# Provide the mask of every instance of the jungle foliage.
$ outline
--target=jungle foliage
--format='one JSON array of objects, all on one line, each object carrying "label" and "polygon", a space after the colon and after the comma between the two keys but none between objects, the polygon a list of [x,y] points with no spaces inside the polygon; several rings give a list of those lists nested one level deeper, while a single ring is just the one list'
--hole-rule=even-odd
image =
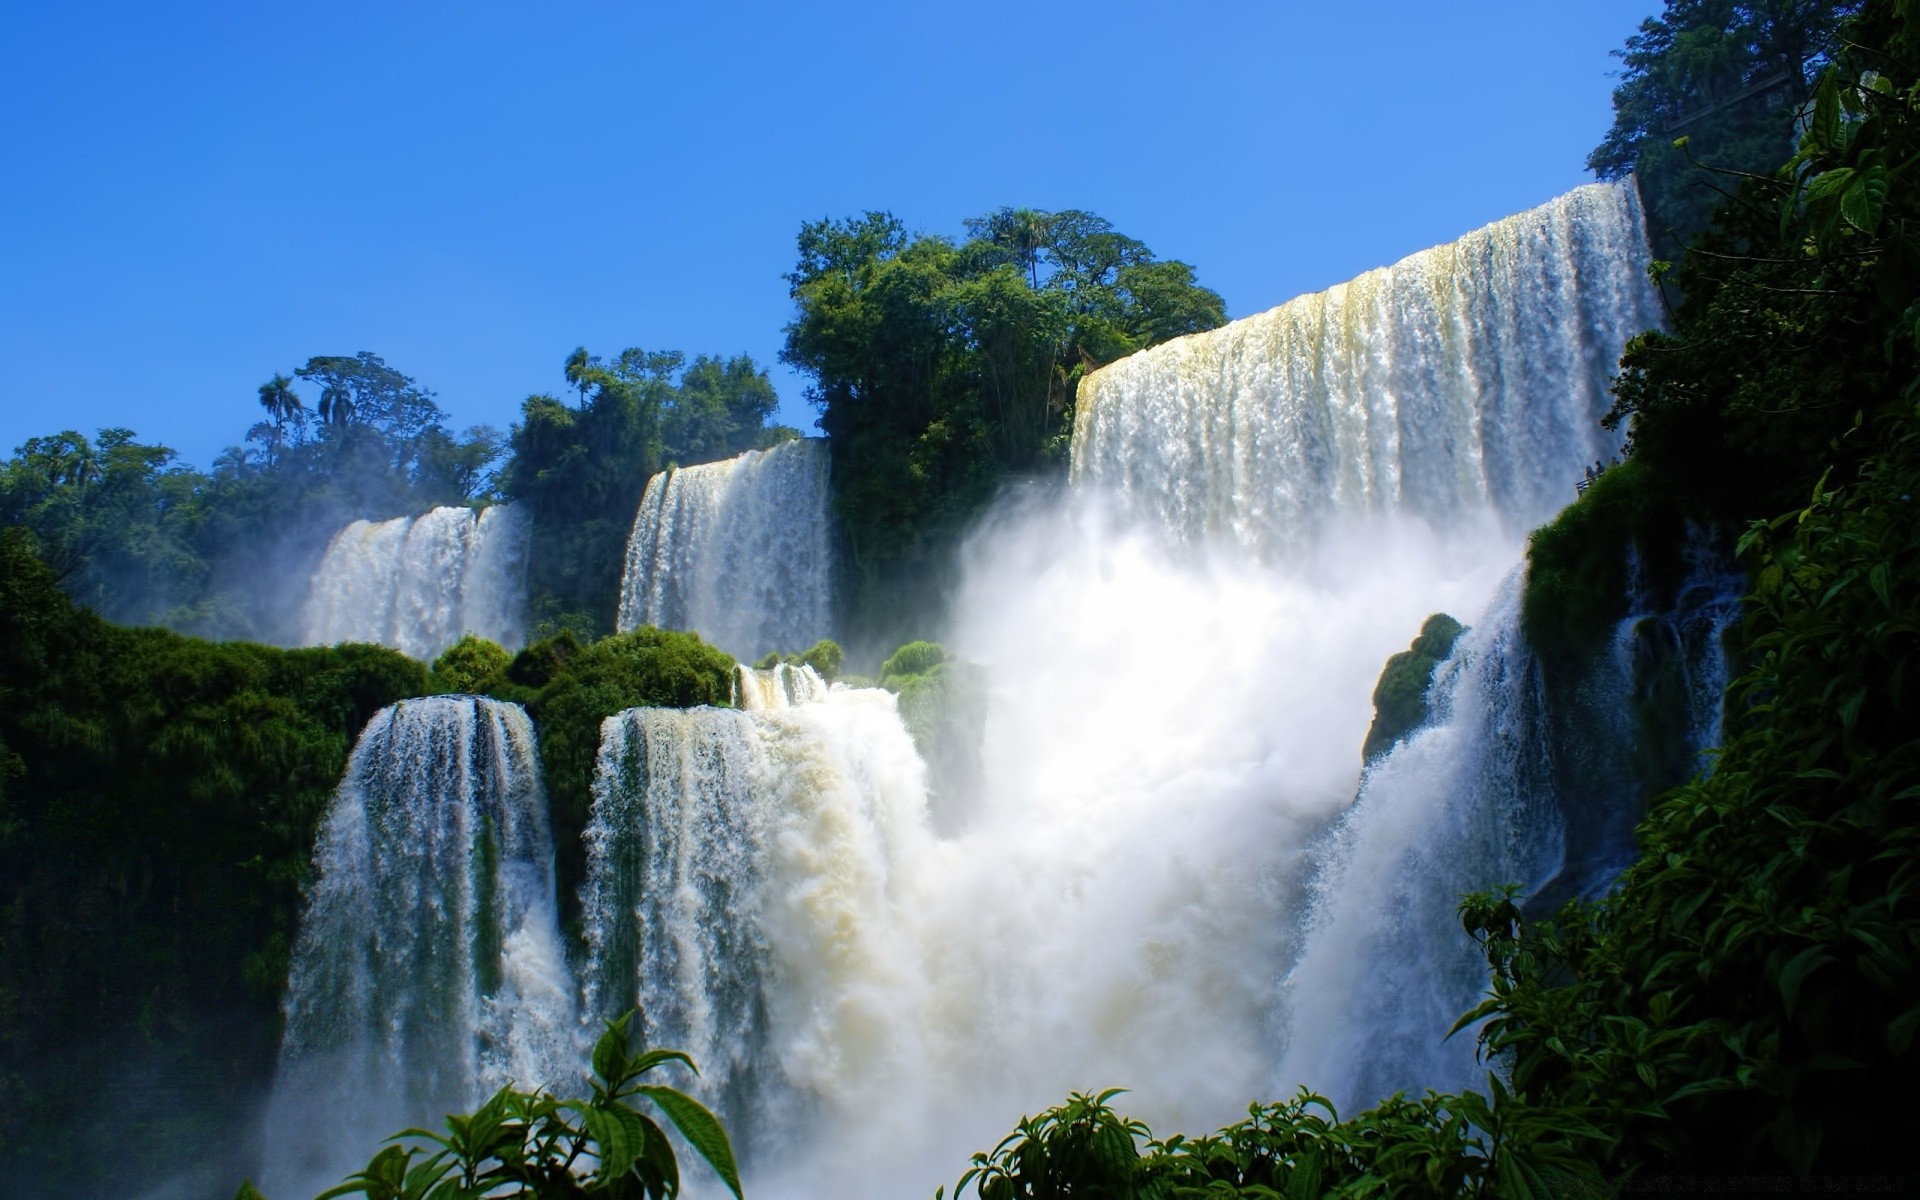
[{"label": "jungle foliage", "polygon": [[624,541],[648,475],[665,467],[711,461],[799,435],[794,429],[766,424],[778,401],[766,374],[745,356],[723,359],[629,349],[606,363],[580,348],[566,360],[564,375],[578,403],[532,396],[510,436],[483,425],[453,435],[435,395],[373,353],[317,357],[257,389],[262,418],[205,473],[180,464],[171,448],[140,443],[129,429],[105,429],[92,439],[72,430],[29,440],[0,466],[0,524],[32,530],[45,560],[75,599],[116,623],[160,625],[199,636],[295,643],[308,581],[332,535],[351,520],[417,515],[437,506],[523,501],[534,520],[529,590],[541,633],[567,628],[588,639],[612,630]]},{"label": "jungle foliage", "polygon": [[614,630],[625,542],[649,477],[662,469],[717,460],[800,436],[798,430],[766,423],[778,401],[765,372],[744,355],[726,360],[628,348],[608,362],[580,347],[565,361],[565,379],[578,398],[570,403],[545,394],[527,398],[511,437],[511,455],[499,479],[502,496],[523,505],[533,521],[528,590],[536,632],[545,635],[567,629],[586,640]]},{"label": "jungle foliage", "polygon": [[1217,327],[1226,321],[1221,297],[1197,284],[1188,264],[1155,258],[1147,247],[1091,213],[1005,208],[965,223],[966,239],[910,233],[899,219],[885,212],[807,223],[799,233],[797,265],[787,277],[796,308],[781,358],[812,377],[809,396],[832,443],[835,502],[848,552],[843,556],[856,625],[875,628],[870,640],[889,645],[936,610],[954,542],[1008,476],[1045,469],[1064,460],[1078,379],[1086,370],[1175,336]]},{"label": "jungle foliage", "polygon": [[[683,1193],[677,1155],[662,1126],[638,1106],[639,1101],[659,1112],[739,1200],[743,1192],[731,1143],[720,1121],[696,1100],[671,1086],[640,1082],[649,1072],[674,1061],[694,1071],[694,1062],[681,1051],[661,1049],[634,1051],[631,1012],[608,1025],[593,1049],[590,1097],[564,1100],[544,1091],[526,1092],[506,1086],[469,1115],[448,1115],[445,1134],[417,1128],[401,1131],[361,1171],[317,1200],[358,1195],[370,1200],[460,1200],[485,1196],[494,1200],[672,1200]],[[236,1200],[265,1200],[251,1185],[243,1185]]]},{"label": "jungle foliage", "polygon": [[1796,120],[1812,93],[1814,82],[1837,48],[1841,26],[1861,8],[1860,0],[1668,0],[1662,13],[1645,21],[1617,55],[1622,61],[1621,81],[1613,95],[1615,122],[1587,164],[1602,180],[1637,176],[1657,253],[1673,258],[1703,229],[1731,188],[1696,167],[1699,163],[1730,171],[1768,173],[1792,152]]},{"label": "jungle foliage", "polygon": [[294,925],[317,827],[363,723],[381,706],[426,690],[420,664],[372,645],[286,651],[245,643],[210,643],[159,630],[117,628],[71,602],[23,529],[0,528],[0,1173],[22,1194],[52,1197],[111,1195],[124,1174],[153,1181],[197,1161],[217,1176],[240,1150],[231,1135],[271,1072]]},{"label": "jungle foliage", "polygon": [[[454,436],[433,394],[371,353],[321,357],[260,387],[257,399],[265,415],[205,473],[179,464],[174,450],[138,442],[130,429],[105,429],[92,440],[73,430],[26,441],[0,468],[0,525],[25,527],[36,535],[42,556],[74,598],[109,619],[126,624],[160,624],[202,637],[295,641],[306,582],[332,534],[352,519],[411,515],[439,505],[483,502],[493,497],[490,470],[505,444],[500,432],[481,425]],[[319,396],[311,409],[295,390],[296,378]]]}]

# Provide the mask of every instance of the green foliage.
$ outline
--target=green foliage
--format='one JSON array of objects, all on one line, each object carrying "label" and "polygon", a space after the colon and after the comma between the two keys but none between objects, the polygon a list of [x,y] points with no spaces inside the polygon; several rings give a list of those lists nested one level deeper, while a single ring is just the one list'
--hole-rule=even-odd
[{"label": "green foliage", "polygon": [[514,658],[506,649],[490,640],[469,633],[446,650],[432,663],[431,680],[434,691],[461,693],[484,693],[507,685],[506,673]]},{"label": "green foliage", "polygon": [[884,661],[877,683],[897,694],[900,714],[928,770],[935,823],[949,833],[959,828],[962,811],[976,793],[983,774],[982,749],[987,706],[984,683],[977,668],[952,658],[943,645],[915,640],[900,647]]},{"label": "green foliage", "polygon": [[838,643],[830,639],[822,639],[803,653],[791,653],[769,652],[754,664],[756,669],[767,670],[781,663],[810,667],[826,681],[830,683],[838,679],[845,659],[844,651]]},{"label": "green foliage", "polygon": [[1602,180],[1636,175],[1658,248],[1664,257],[1676,253],[1708,225],[1713,210],[1726,198],[1725,184],[1700,167],[1704,164],[1723,172],[1770,172],[1791,150],[1795,119],[1812,92],[1813,80],[1838,47],[1844,22],[1861,8],[1860,0],[1668,0],[1662,14],[1647,19],[1618,55],[1623,61],[1622,79],[1613,94],[1614,124],[1587,164]]},{"label": "green foliage", "polygon": [[431,394],[371,353],[313,358],[293,375],[321,390],[322,419],[315,423],[288,376],[276,375],[258,390],[267,417],[246,432],[250,449],[229,448],[208,474],[178,465],[172,449],[138,443],[129,429],[103,429],[93,441],[74,431],[26,441],[0,468],[0,523],[33,530],[44,557],[75,599],[116,622],[155,623],[206,636],[294,641],[305,583],[331,535],[350,520],[416,513],[437,505],[483,501],[491,495],[488,468],[503,447],[499,433],[484,426],[451,435]]},{"label": "green foliage", "polygon": [[1373,693],[1375,716],[1363,746],[1363,760],[1370,762],[1426,723],[1429,715],[1427,696],[1435,672],[1465,627],[1446,613],[1430,615],[1409,650],[1390,656]]},{"label": "green foliage", "polygon": [[949,654],[942,645],[918,639],[900,646],[883,662],[879,677],[880,685],[895,690],[911,676],[923,676],[949,661]]},{"label": "green foliage", "polygon": [[1397,1095],[1354,1118],[1342,1122],[1329,1101],[1304,1089],[1289,1103],[1251,1106],[1248,1118],[1206,1137],[1154,1140],[1144,1123],[1120,1117],[1107,1105],[1118,1089],[1092,1097],[1076,1094],[1063,1106],[1024,1120],[992,1153],[977,1153],[954,1190],[958,1198],[971,1182],[980,1200],[1068,1200],[1074,1196],[1111,1200],[1174,1200],[1185,1197],[1253,1198],[1496,1197],[1524,1198],[1606,1194],[1604,1183],[1575,1147],[1597,1133],[1582,1121],[1525,1105],[1490,1075],[1491,1100],[1473,1093],[1449,1097],[1430,1092],[1418,1101]]},{"label": "green foliage", "polygon": [[511,438],[512,457],[501,475],[502,493],[525,506],[534,528],[529,565],[530,596],[537,628],[545,634],[567,629],[587,640],[614,629],[625,541],[649,476],[667,467],[717,460],[798,436],[796,430],[763,424],[778,402],[765,372],[744,355],[724,361],[701,355],[689,365],[680,351],[651,352],[629,347],[608,363],[580,348],[567,359],[564,371],[568,386],[579,393],[577,405],[541,394],[526,399]]},{"label": "green foliage", "polygon": [[1577,501],[1529,537],[1526,589],[1522,599],[1522,626],[1529,643],[1547,664],[1550,677],[1577,676],[1602,647],[1614,626],[1627,615],[1630,560],[1638,559],[1644,576],[1658,589],[1671,588],[1685,568],[1679,551],[1689,513],[1707,520],[1719,515],[1719,508],[1690,503],[1665,471],[1638,453],[1602,471]]},{"label": "green foliage", "polygon": [[[695,1069],[689,1056],[674,1050],[631,1051],[631,1013],[609,1024],[592,1052],[591,1096],[585,1099],[560,1099],[544,1091],[524,1092],[506,1086],[469,1115],[449,1115],[444,1135],[419,1128],[402,1131],[350,1180],[321,1194],[318,1200],[357,1195],[373,1200],[462,1200],[479,1197],[536,1200],[602,1196],[608,1200],[670,1200],[682,1193],[676,1154],[662,1126],[634,1103],[643,1100],[660,1113],[715,1172],[737,1199],[743,1194],[731,1143],[720,1121],[693,1098],[672,1087],[640,1082],[647,1073],[671,1061]],[[237,1200],[259,1195],[245,1184]]]},{"label": "green foliage", "polygon": [[[25,1194],[111,1195],[119,1170],[151,1180],[187,1161],[221,1162],[244,1104],[270,1076],[289,953],[315,832],[359,729],[378,707],[426,689],[420,664],[372,645],[289,651],[248,644],[211,644],[158,630],[117,628],[72,605],[22,529],[0,529],[0,1096],[0,1171]],[[120,1098],[139,1079],[139,1104]]]},{"label": "green foliage", "polygon": [[1224,304],[1181,263],[1156,261],[1146,247],[1089,213],[1005,209],[966,223],[968,241],[910,234],[890,213],[808,223],[800,230],[797,265],[788,278],[797,309],[782,359],[813,377],[810,393],[833,445],[835,503],[845,536],[857,622],[869,639],[886,638],[936,610],[951,551],[960,532],[1010,474],[1040,471],[1064,459],[1077,380],[1086,369],[1175,336],[1224,324]]},{"label": "green foliage", "polygon": [[603,720],[625,709],[644,706],[730,705],[735,661],[694,634],[661,630],[648,626],[583,646],[569,631],[535,642],[517,654],[488,694],[525,705],[536,727],[555,840],[560,893],[564,906],[577,904],[575,893],[585,874],[585,848],[581,836],[586,824]]},{"label": "green foliage", "polygon": [[1920,740],[1911,680],[1920,665],[1920,524],[1912,501],[1920,483],[1920,213],[1911,179],[1920,150],[1920,33],[1912,0],[1865,5],[1834,70],[1821,80],[1799,154],[1773,177],[1750,181],[1682,268],[1688,297],[1672,336],[1636,341],[1617,389],[1616,419],[1633,419],[1632,457],[1650,486],[1682,497],[1703,478],[1736,481],[1720,511],[1748,525],[1739,547],[1753,583],[1743,641],[1749,669],[1730,686],[1728,731],[1715,771],[1662,797],[1638,830],[1643,855],[1604,900],[1570,906],[1551,923],[1523,929],[1510,899],[1482,896],[1464,910],[1496,968],[1494,994],[1480,1009],[1486,1046],[1512,1063],[1512,1085],[1536,1101],[1587,1114],[1606,1135],[1594,1157],[1610,1171],[1861,1173],[1905,1170],[1904,1134],[1913,1127],[1914,1028],[1920,1025],[1920,915],[1913,864],[1920,861]]}]

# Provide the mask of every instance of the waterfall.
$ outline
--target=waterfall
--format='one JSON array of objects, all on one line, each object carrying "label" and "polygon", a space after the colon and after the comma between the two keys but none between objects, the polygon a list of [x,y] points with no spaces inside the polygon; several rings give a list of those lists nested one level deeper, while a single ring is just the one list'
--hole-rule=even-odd
[{"label": "waterfall", "polygon": [[831,618],[831,541],[826,440],[802,438],[719,462],[665,471],[649,479],[628,540],[617,624],[622,632],[643,625],[698,632],[711,643],[740,658],[753,659],[768,652],[802,650],[829,634]]},{"label": "waterfall", "polygon": [[306,606],[304,645],[325,645],[348,641],[381,643],[428,662],[468,632],[516,649],[524,639],[526,599],[525,575],[528,531],[525,520],[512,505],[494,505],[477,513],[462,507],[439,507],[419,517],[376,522],[353,521],[334,536],[312,581]]},{"label": "waterfall", "polygon": [[[1710,743],[1728,589],[1702,558],[1677,609],[1638,600],[1574,717],[1557,709],[1517,628],[1521,539],[1572,496],[1584,466],[1618,448],[1599,427],[1608,373],[1629,335],[1658,322],[1634,188],[1597,184],[1319,295],[1110,364],[1081,383],[1068,493],[1005,500],[966,543],[946,641],[984,692],[977,794],[948,824],[931,821],[924,773],[890,695],[823,684],[802,667],[740,674],[736,710],[630,710],[604,724],[589,837],[587,1006],[598,1015],[640,1004],[650,1039],[695,1053],[705,1094],[735,1126],[756,1195],[881,1195],[950,1182],[971,1153],[1071,1089],[1132,1088],[1125,1107],[1163,1130],[1209,1130],[1301,1081],[1362,1106],[1395,1089],[1477,1083],[1470,1039],[1441,1040],[1486,984],[1484,966],[1453,915],[1459,894],[1504,883],[1592,895],[1617,869],[1631,818],[1590,761],[1613,758],[1637,771],[1635,723],[1684,708],[1687,733],[1657,769],[1693,766]],[[754,519],[723,533],[748,458],[651,480],[630,545],[621,621],[693,626],[736,653],[800,646],[811,637],[724,632],[727,622],[784,615],[791,586],[739,599],[789,563]],[[1436,717],[1362,776],[1361,751],[1380,665],[1436,610],[1471,622],[1432,688]],[[1568,745],[1564,725],[1591,716],[1591,747]]]},{"label": "waterfall", "polygon": [[890,912],[895,866],[914,857],[907,846],[924,833],[925,776],[889,692],[827,687],[809,667],[740,672],[744,709],[632,709],[604,722],[588,833],[589,860],[584,909],[589,952],[586,980],[587,1012],[603,1019],[639,1005],[649,1043],[686,1049],[702,1072],[690,1085],[719,1111],[749,1153],[793,1132],[805,1106],[839,1103],[841,1120],[858,1120],[876,1082],[889,1077],[912,1040],[911,1013],[897,1005],[900,982],[913,961]]},{"label": "waterfall", "polygon": [[1311,547],[1336,519],[1362,513],[1405,513],[1441,524],[1492,516],[1515,536],[1544,521],[1569,500],[1583,467],[1617,452],[1619,440],[1596,425],[1608,406],[1607,381],[1629,336],[1660,323],[1658,300],[1642,271],[1649,258],[1636,191],[1632,181],[1590,185],[1444,245],[1213,331],[1175,339],[1091,374],[1080,384],[1070,470],[1075,481],[1108,489],[1184,538],[1223,537],[1267,558],[1284,558]]},{"label": "waterfall", "polygon": [[363,731],[320,834],[314,882],[292,958],[281,1059],[265,1124],[265,1173],[270,1195],[310,1195],[365,1164],[383,1138],[408,1125],[435,1125],[444,1113],[469,1108],[501,1085],[570,1087],[578,1073],[576,1005],[561,946],[554,900],[553,849],[531,724],[520,707],[475,697],[447,696],[403,701],[378,712]]},{"label": "waterfall", "polygon": [[1706,751],[1717,745],[1729,662],[1724,639],[1739,611],[1744,580],[1704,530],[1694,530],[1685,548],[1685,576],[1669,599],[1654,597],[1638,582],[1629,592],[1629,611],[1573,695],[1552,700],[1519,628],[1520,569],[1511,575],[1486,613],[1436,673],[1431,695],[1439,710],[1431,722],[1368,771],[1356,802],[1314,850],[1316,866],[1302,954],[1288,973],[1280,1008],[1284,1054],[1274,1080],[1276,1092],[1308,1083],[1346,1109],[1401,1091],[1483,1087],[1469,1031],[1442,1043],[1438,1035],[1484,996],[1486,960],[1453,915],[1461,893],[1515,883],[1536,916],[1549,915],[1567,897],[1600,895],[1635,855],[1632,830],[1641,812],[1634,802],[1712,767]]}]

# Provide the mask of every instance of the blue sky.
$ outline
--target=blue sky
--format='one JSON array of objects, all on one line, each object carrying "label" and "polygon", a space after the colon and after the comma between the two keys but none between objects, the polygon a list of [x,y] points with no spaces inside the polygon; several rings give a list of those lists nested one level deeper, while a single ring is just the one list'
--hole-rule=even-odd
[{"label": "blue sky", "polygon": [[576,344],[607,355],[627,346],[753,356],[773,369],[786,420],[812,430],[801,379],[777,364],[795,236],[802,221],[887,208],[918,230],[957,233],[962,219],[1004,204],[1094,210],[1162,256],[1187,260],[1241,317],[1443,241],[1586,181],[1583,159],[1607,128],[1617,49],[1657,0],[1487,2],[867,3],[657,5],[637,3],[26,4],[9,4],[0,68],[0,451],[42,432],[124,425],[204,466],[257,418],[257,384],[316,355],[372,350],[438,393],[454,424],[508,425],[529,392],[562,390],[561,361]]}]

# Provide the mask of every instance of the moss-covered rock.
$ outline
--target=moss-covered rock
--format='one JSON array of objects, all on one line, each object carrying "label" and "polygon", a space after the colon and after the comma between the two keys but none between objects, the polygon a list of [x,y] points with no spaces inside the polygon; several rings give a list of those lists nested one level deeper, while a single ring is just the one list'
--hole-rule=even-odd
[{"label": "moss-covered rock", "polygon": [[1363,747],[1363,760],[1370,763],[1429,720],[1428,694],[1435,670],[1451,651],[1464,626],[1446,613],[1430,615],[1410,648],[1389,658],[1373,693],[1375,717]]}]

